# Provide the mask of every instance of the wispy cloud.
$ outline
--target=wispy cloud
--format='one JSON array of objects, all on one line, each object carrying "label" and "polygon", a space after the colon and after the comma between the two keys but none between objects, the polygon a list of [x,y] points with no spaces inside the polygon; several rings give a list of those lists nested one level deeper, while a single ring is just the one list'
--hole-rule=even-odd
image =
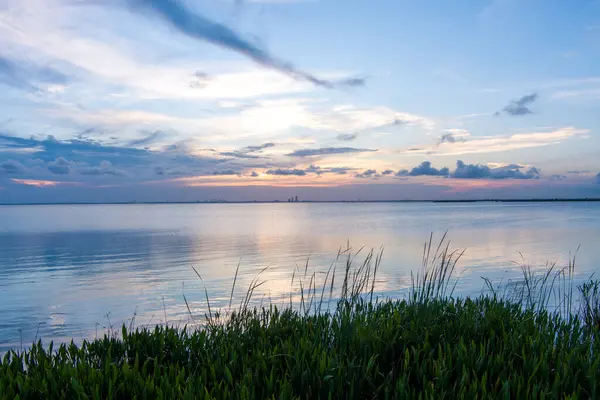
[{"label": "wispy cloud", "polygon": [[580,129],[572,127],[566,127],[549,132],[541,132],[523,133],[505,136],[462,136],[460,141],[439,140],[435,145],[417,147],[413,147],[401,151],[402,153],[411,154],[426,154],[453,155],[490,153],[545,146],[557,144],[574,137],[584,137],[590,130]]},{"label": "wispy cloud", "polygon": [[471,136],[469,131],[462,129],[448,129],[445,134],[441,135],[438,141],[438,146],[444,143],[448,143],[453,144],[459,142],[466,142],[469,137]]},{"label": "wispy cloud", "polygon": [[328,155],[341,154],[353,153],[374,152],[379,151],[375,149],[354,148],[346,147],[325,147],[327,148],[305,149],[296,150],[285,155],[295,157],[307,157]]},{"label": "wispy cloud", "polygon": [[270,175],[289,176],[303,176],[307,175],[305,170],[295,169],[276,169],[274,170],[270,170],[266,171],[266,174]]},{"label": "wispy cloud", "polygon": [[159,130],[155,130],[157,131],[147,133],[146,135],[138,139],[133,140],[126,144],[129,147],[141,147],[149,145],[155,143],[159,139],[165,136],[167,134],[164,132]]},{"label": "wispy cloud", "polygon": [[495,113],[495,115],[499,115],[503,113],[513,116],[521,116],[533,113],[529,107],[532,104],[538,99],[538,93],[533,93],[531,94],[522,96],[522,97],[516,100],[513,100],[506,106],[501,110]]},{"label": "wispy cloud", "polygon": [[337,81],[326,80],[296,68],[290,63],[279,60],[265,50],[258,47],[227,26],[211,20],[201,14],[195,13],[176,0],[164,0],[160,1],[148,0],[127,0],[132,9],[150,11],[184,34],[190,37],[210,42],[214,44],[234,51],[244,55],[264,66],[275,69],[298,79],[305,80],[317,85],[329,88],[340,86],[364,86],[364,79],[355,77]]},{"label": "wispy cloud", "polygon": [[59,71],[48,66],[42,66],[26,61],[8,58],[0,53],[0,83],[9,86],[28,91],[36,92],[49,89],[42,85],[66,85],[70,80],[66,75]]},{"label": "wispy cloud", "polygon": [[[264,157],[261,153],[266,149],[271,148],[276,146],[275,143],[270,142],[261,145],[253,146],[248,146],[238,150],[217,153],[222,156],[238,158],[245,159],[256,159]],[[258,155],[255,153],[259,153]]]},{"label": "wispy cloud", "polygon": [[352,141],[356,139],[358,135],[354,134],[339,134],[338,136],[337,134],[337,139],[341,141]]},{"label": "wispy cloud", "polygon": [[80,183],[74,182],[65,182],[59,181],[43,180],[21,179],[11,179],[12,182],[23,185],[37,187],[39,188],[52,187],[64,185],[77,185]]}]

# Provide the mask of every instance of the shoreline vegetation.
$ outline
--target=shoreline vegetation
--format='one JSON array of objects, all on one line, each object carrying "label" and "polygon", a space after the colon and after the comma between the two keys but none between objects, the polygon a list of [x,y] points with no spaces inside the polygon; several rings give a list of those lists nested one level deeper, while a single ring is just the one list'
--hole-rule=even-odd
[{"label": "shoreline vegetation", "polygon": [[190,320],[204,320],[202,329],[158,325],[152,328],[136,328],[133,321],[119,331],[111,330],[100,339],[56,346],[39,341],[24,351],[9,351],[0,362],[0,399],[287,399],[506,398],[600,398],[600,282],[592,279],[575,285],[575,256],[563,267],[551,263],[543,274],[523,266],[522,279],[502,286],[484,278],[484,292],[478,296],[461,298],[453,295],[457,280],[452,273],[464,252],[451,250],[445,235],[436,247],[432,237],[424,247],[422,269],[411,277],[411,286],[406,298],[393,300],[377,297],[377,273],[384,250],[365,252],[363,262],[356,262],[363,249],[353,252],[351,248],[341,251],[320,283],[315,273],[308,275],[308,265],[292,277],[288,304],[252,306],[253,300],[264,282],[256,275],[242,298],[233,298],[238,274],[234,276],[229,305],[225,310],[214,310],[205,289],[206,315],[195,315],[184,297]]}]

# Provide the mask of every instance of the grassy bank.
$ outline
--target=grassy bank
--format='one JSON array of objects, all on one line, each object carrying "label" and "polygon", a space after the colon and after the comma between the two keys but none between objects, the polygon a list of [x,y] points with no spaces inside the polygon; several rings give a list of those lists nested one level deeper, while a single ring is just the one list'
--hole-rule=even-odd
[{"label": "grassy bank", "polygon": [[[317,287],[312,276],[305,288],[301,283],[299,303],[280,308],[273,306],[258,309],[250,307],[249,299],[261,283],[257,277],[238,307],[225,315],[208,310],[206,329],[193,331],[160,326],[153,329],[126,330],[79,346],[73,344],[47,349],[39,343],[23,354],[12,352],[5,356],[0,366],[0,397],[8,399],[55,398],[75,399],[136,398],[242,399],[343,398],[507,398],[600,398],[600,340],[597,335],[598,284],[592,282],[577,289],[583,299],[575,312],[571,293],[567,289],[573,275],[571,264],[562,269],[550,268],[547,274],[536,277],[524,270],[524,281],[501,295],[489,282],[490,294],[473,299],[452,298],[452,273],[460,254],[442,246],[433,252],[430,245],[424,252],[424,269],[414,278],[411,292],[407,299],[378,301],[374,295],[379,258],[370,253],[362,264],[354,266],[350,254],[342,270],[330,269],[324,283]],[[558,296],[563,296],[558,308],[549,311],[548,302]],[[333,297],[335,307],[323,307]]]}]

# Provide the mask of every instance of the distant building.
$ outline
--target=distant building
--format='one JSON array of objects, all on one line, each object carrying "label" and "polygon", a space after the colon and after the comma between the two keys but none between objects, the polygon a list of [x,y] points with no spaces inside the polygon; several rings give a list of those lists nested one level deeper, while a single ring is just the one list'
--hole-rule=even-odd
[{"label": "distant building", "polygon": [[298,196],[295,196],[295,202],[298,202]]}]

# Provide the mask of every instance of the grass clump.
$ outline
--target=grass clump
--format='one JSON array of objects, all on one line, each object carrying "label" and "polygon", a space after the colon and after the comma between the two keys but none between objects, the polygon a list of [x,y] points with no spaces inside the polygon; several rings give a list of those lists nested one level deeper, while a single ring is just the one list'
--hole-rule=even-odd
[{"label": "grass clump", "polygon": [[[313,275],[306,287],[302,284],[300,306],[295,306],[250,308],[246,297],[241,306],[224,319],[211,309],[205,329],[191,331],[160,326],[151,329],[123,330],[119,336],[112,335],[77,346],[73,343],[46,350],[40,341],[24,353],[9,352],[0,363],[0,398],[13,399],[55,398],[68,399],[251,399],[478,398],[600,398],[600,344],[594,319],[587,321],[584,315],[597,316],[598,285],[585,288],[589,301],[582,318],[575,316],[565,319],[561,314],[495,295],[461,299],[452,297],[451,274],[461,254],[451,252],[443,244],[430,257],[431,247],[426,248],[423,271],[413,278],[412,291],[406,299],[380,301],[373,297],[380,256],[367,255],[367,261],[354,269],[349,253],[341,279],[340,296],[331,307],[325,306],[334,293],[335,268],[329,270],[323,289],[317,291]],[[254,280],[248,291],[254,290],[260,282]]]}]

